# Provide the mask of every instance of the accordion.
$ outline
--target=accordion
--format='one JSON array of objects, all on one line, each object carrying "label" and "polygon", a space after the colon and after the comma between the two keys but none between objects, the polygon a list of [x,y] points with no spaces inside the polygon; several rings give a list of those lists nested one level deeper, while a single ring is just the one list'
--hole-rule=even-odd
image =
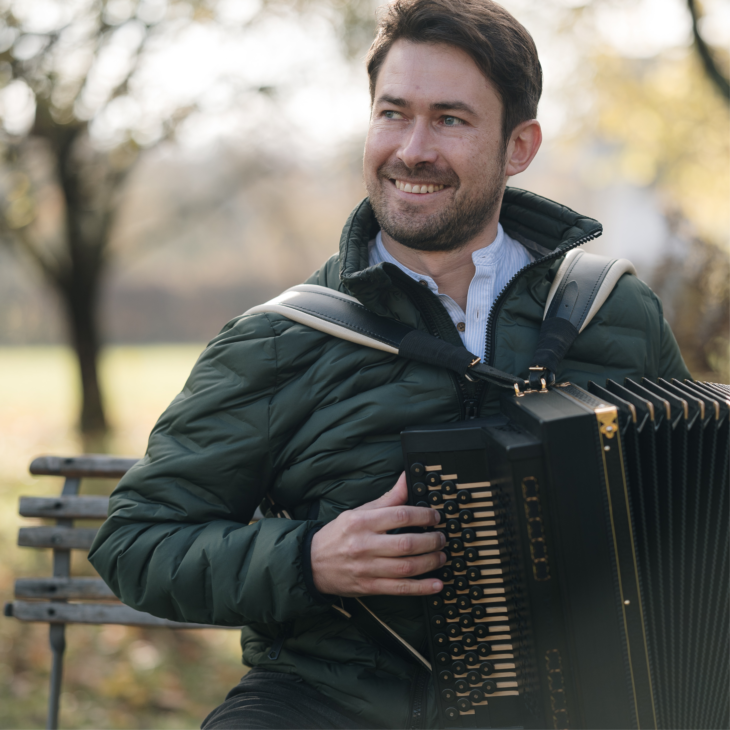
[{"label": "accordion", "polygon": [[435,574],[444,582],[442,593],[425,598],[433,676],[443,728],[726,728],[730,720],[729,695],[728,467],[730,442],[730,387],[708,383],[628,380],[624,383],[589,384],[587,391],[566,382],[548,390],[504,398],[502,416],[405,430],[402,434],[410,503],[439,510],[442,518],[436,529],[445,530],[447,561]]}]

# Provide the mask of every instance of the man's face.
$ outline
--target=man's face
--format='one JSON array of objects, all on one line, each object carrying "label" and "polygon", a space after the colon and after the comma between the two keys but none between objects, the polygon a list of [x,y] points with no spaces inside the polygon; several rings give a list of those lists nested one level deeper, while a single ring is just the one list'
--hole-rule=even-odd
[{"label": "man's face", "polygon": [[383,231],[396,241],[408,247],[424,251],[444,251],[458,249],[480,234],[498,210],[505,183],[505,150],[502,139],[502,102],[491,84],[464,51],[448,45],[416,43],[400,40],[393,45],[382,64],[375,87],[373,108],[364,154],[364,176],[371,204]]}]

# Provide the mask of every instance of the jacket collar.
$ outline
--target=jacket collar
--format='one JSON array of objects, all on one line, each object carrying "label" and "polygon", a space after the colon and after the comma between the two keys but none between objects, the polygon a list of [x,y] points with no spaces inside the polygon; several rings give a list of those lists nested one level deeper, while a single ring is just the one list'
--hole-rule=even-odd
[{"label": "jacket collar", "polygon": [[[560,249],[569,249],[583,239],[588,240],[597,236],[602,232],[602,225],[595,220],[579,214],[566,207],[528,191],[508,187],[505,191],[500,214],[500,222],[507,233],[526,247],[538,259]],[[386,263],[369,266],[368,242],[377,234],[379,227],[367,197],[352,212],[343,230],[340,242],[340,279],[345,288],[367,306],[373,306],[385,291],[391,289],[400,272],[396,267]]]}]

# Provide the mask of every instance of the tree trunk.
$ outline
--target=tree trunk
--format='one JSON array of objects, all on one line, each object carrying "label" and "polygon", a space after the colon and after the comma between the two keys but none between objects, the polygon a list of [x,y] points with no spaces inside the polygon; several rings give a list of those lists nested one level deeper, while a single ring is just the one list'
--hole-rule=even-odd
[{"label": "tree trunk", "polygon": [[98,272],[86,280],[75,270],[70,280],[58,288],[67,312],[70,339],[78,361],[81,386],[81,408],[79,424],[82,435],[86,438],[101,438],[108,432],[98,374],[98,362],[100,347],[96,315],[98,295]]}]

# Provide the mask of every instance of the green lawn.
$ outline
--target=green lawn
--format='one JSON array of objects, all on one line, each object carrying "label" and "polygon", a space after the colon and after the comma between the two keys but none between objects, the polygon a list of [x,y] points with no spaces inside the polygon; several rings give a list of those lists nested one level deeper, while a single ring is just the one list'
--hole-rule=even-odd
[{"label": "green lawn", "polygon": [[[78,625],[67,628],[67,651],[60,723],[62,728],[195,728],[243,674],[237,632],[147,630],[116,626],[95,627]],[[64,348],[0,348],[0,555],[0,601],[11,601],[15,577],[51,575],[50,552],[16,547],[17,528],[35,522],[17,516],[19,495],[56,495],[61,489],[61,479],[29,476],[27,469],[32,457],[41,454],[73,455],[82,450],[74,429],[79,392],[72,354]],[[140,457],[144,452],[147,436],[160,413],[180,389],[203,346],[110,347],[102,359],[101,374],[112,433],[108,446],[110,453]],[[0,728],[34,728],[44,726],[50,663],[47,625],[24,624],[12,619],[0,618]],[[82,488],[87,493],[108,493],[112,485],[98,480]],[[74,555],[75,573],[82,574],[91,571],[83,555]]]}]

